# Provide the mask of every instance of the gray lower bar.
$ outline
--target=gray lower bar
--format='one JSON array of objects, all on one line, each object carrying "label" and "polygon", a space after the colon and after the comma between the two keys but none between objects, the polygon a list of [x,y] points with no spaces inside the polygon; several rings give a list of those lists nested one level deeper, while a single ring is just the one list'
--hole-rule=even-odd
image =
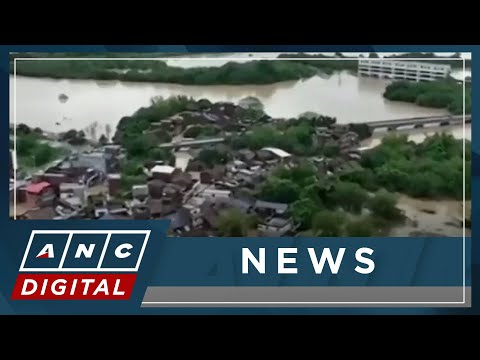
[{"label": "gray lower bar", "polygon": [[471,307],[471,287],[465,287],[465,299],[463,287],[192,287],[178,286],[180,287],[148,287],[142,303],[142,307]]}]

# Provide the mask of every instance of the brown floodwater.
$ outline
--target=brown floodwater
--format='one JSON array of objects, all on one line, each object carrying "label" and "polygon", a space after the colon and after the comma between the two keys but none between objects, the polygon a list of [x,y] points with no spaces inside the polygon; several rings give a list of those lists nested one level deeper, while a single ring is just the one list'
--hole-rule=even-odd
[{"label": "brown floodwater", "polygon": [[[213,102],[222,101],[237,102],[246,96],[255,96],[263,103],[268,114],[275,117],[294,117],[306,111],[312,111],[322,114],[337,117],[338,123],[352,123],[420,116],[441,115],[447,113],[443,110],[427,108],[408,103],[389,101],[381,96],[389,81],[385,80],[358,77],[343,71],[329,77],[317,76],[305,80],[284,82],[268,85],[228,86],[189,86],[170,84],[83,80],[60,80],[17,76],[15,89],[13,76],[10,77],[10,122],[14,123],[14,114],[18,123],[24,123],[30,126],[39,127],[46,131],[59,132],[74,128],[78,130],[95,127],[97,135],[104,133],[107,125],[113,130],[121,118],[132,114],[142,106],[149,106],[152,97],[165,97],[183,95],[197,99],[206,98]],[[61,103],[58,98],[60,94],[66,94],[69,99]]]},{"label": "brown floodwater", "polygon": [[[398,199],[398,207],[405,212],[408,219],[405,224],[397,226],[391,229],[390,236],[403,237],[411,236],[416,233],[426,236],[434,236],[434,234],[441,236],[463,237],[463,226],[462,222],[463,216],[463,201],[449,200],[439,200],[415,199],[401,194]],[[471,236],[471,230],[467,228],[465,231],[465,236]]]}]

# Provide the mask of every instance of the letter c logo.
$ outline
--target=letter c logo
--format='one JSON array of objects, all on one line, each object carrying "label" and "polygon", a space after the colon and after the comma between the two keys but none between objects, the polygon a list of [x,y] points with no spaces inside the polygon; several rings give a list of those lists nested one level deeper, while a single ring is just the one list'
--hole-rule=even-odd
[{"label": "letter c logo", "polygon": [[133,248],[134,247],[130,244],[126,243],[118,246],[115,251],[115,256],[118,258],[126,258],[131,255],[131,253],[127,251],[122,251],[125,249],[129,250]]}]

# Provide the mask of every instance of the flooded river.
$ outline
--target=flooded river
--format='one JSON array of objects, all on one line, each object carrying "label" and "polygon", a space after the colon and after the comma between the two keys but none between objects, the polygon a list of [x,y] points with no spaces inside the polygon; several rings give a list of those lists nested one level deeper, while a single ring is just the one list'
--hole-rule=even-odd
[{"label": "flooded river", "polygon": [[[463,217],[463,208],[462,201],[450,200],[441,200],[415,199],[401,194],[398,199],[398,207],[403,210],[408,219],[405,224],[393,228],[390,233],[390,236],[402,237],[413,236],[440,236],[463,237],[463,225],[461,221]],[[465,232],[466,237],[471,235],[471,230],[467,228]]]},{"label": "flooded river", "polygon": [[[130,115],[142,106],[148,106],[152,97],[161,96],[186,95],[197,99],[206,98],[213,102],[220,101],[228,101],[235,102],[247,96],[255,96],[261,100],[268,114],[275,117],[294,117],[306,111],[313,111],[326,115],[337,117],[339,123],[362,122],[419,116],[439,115],[446,114],[444,110],[425,108],[406,103],[389,101],[383,98],[382,94],[389,81],[369,78],[359,78],[346,72],[341,72],[328,77],[316,76],[306,80],[277,83],[272,85],[242,86],[188,86],[168,84],[139,83],[111,81],[75,80],[60,80],[22,77],[18,76],[16,80],[16,96],[14,96],[14,79],[10,77],[10,122],[14,122],[14,108],[16,108],[16,122],[54,132],[66,131],[73,128],[80,130],[96,124],[97,135],[104,133],[107,125],[114,130],[121,117]],[[65,94],[70,98],[65,102],[60,102],[58,98],[60,94]]]}]

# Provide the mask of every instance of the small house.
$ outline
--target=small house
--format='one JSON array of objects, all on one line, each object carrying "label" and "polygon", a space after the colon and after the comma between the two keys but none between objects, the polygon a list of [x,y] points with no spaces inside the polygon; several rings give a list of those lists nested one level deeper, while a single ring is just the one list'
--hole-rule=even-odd
[{"label": "small house", "polygon": [[[60,194],[60,198],[64,199],[76,197],[82,206],[86,204],[87,200],[87,186],[83,184],[73,183],[62,183],[59,188]],[[76,199],[74,202],[77,203]]]},{"label": "small house", "polygon": [[257,200],[255,203],[254,208],[257,213],[267,216],[271,216],[282,215],[286,213],[288,209],[288,204],[279,203]]},{"label": "small house", "polygon": [[258,225],[258,230],[261,235],[266,236],[283,236],[289,232],[293,227],[293,222],[291,218],[287,218],[273,217],[267,221]]},{"label": "small house", "polygon": [[238,151],[238,158],[244,162],[248,164],[254,160],[256,155],[254,154],[256,153],[248,149],[243,149]]},{"label": "small house", "polygon": [[157,179],[155,179],[148,182],[148,190],[149,196],[156,199],[160,199],[163,195],[163,191],[166,185],[166,184],[163,180]]},{"label": "small house", "polygon": [[121,174],[117,173],[113,173],[115,174],[108,174],[108,191],[110,196],[115,196],[119,194],[121,190]]},{"label": "small house", "polygon": [[232,192],[230,190],[226,190],[214,189],[207,188],[202,192],[197,195],[203,197],[212,202],[215,202],[216,199],[221,198],[228,198],[232,196]]},{"label": "small house", "polygon": [[148,185],[144,184],[146,185],[141,184],[143,185],[133,185],[132,188],[132,197],[141,201],[148,197],[149,192],[148,187]]},{"label": "small house", "polygon": [[55,197],[55,194],[52,187],[50,183],[46,182],[40,182],[38,183],[32,183],[26,187],[26,202],[28,206],[33,208],[38,206],[42,207],[43,206],[51,205]]},{"label": "small house", "polygon": [[171,182],[171,181],[173,177],[176,172],[176,168],[168,165],[155,165],[151,170],[152,178],[162,180],[166,182]]},{"label": "small house", "polygon": [[285,161],[293,156],[289,153],[281,149],[272,147],[265,147],[258,151],[257,155],[261,160],[266,161],[276,159],[281,161]]},{"label": "small house", "polygon": [[191,230],[192,226],[192,221],[191,214],[189,210],[184,208],[182,208],[165,218],[169,219],[171,221],[170,230],[178,234]]},{"label": "small house", "polygon": [[150,213],[150,208],[148,205],[142,204],[135,204],[132,208],[132,213],[133,219],[138,220],[146,220],[150,219],[151,214]]}]

